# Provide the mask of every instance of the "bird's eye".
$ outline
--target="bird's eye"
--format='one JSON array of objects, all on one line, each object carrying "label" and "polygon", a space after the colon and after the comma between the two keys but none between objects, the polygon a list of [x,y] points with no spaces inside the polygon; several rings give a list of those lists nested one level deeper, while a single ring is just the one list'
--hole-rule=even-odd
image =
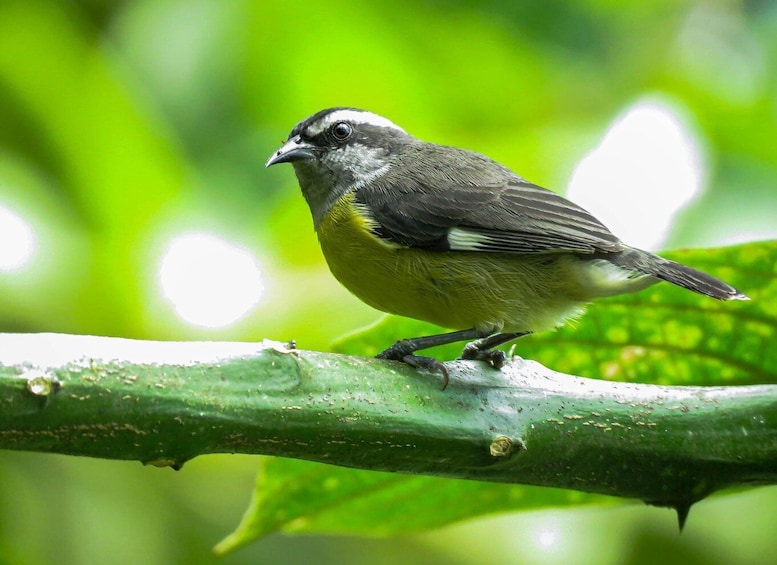
[{"label": "bird's eye", "polygon": [[346,139],[350,136],[352,132],[352,128],[350,124],[346,122],[337,122],[332,128],[332,132],[334,136],[337,140],[342,141]]}]

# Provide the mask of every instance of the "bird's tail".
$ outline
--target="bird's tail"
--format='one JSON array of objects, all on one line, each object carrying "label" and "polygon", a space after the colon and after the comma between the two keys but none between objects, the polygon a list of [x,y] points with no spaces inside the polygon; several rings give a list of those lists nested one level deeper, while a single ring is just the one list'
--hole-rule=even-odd
[{"label": "bird's tail", "polygon": [[642,273],[671,283],[698,293],[722,300],[750,300],[745,294],[726,283],[712,276],[693,268],[652,254],[635,248],[627,250],[608,256],[608,260],[617,265],[628,269],[632,269]]}]

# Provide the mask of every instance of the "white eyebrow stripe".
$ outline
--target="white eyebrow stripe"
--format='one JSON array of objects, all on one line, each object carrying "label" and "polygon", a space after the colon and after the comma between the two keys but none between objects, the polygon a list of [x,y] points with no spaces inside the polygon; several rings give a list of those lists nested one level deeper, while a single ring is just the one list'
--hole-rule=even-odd
[{"label": "white eyebrow stripe", "polygon": [[316,135],[322,132],[335,123],[341,121],[346,121],[357,124],[367,124],[382,127],[392,128],[404,133],[406,131],[386,118],[370,112],[350,109],[341,109],[333,112],[325,117],[322,121],[317,124],[320,127],[309,128],[310,135]]}]

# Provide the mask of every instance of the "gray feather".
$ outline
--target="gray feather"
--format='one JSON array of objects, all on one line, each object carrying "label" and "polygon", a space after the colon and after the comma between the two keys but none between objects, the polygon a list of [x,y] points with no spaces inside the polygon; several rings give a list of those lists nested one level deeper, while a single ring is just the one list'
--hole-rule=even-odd
[{"label": "gray feather", "polygon": [[684,288],[721,300],[749,300],[747,296],[732,286],[712,276],[693,268],[655,255],[635,248],[630,248],[625,251],[607,256],[607,260],[618,266],[637,271],[671,283]]},{"label": "gray feather", "polygon": [[505,167],[482,155],[457,148],[440,146],[416,141],[401,148],[388,172],[359,189],[356,194],[357,200],[368,207],[380,228],[378,235],[407,246],[444,250],[452,248],[447,238],[449,231],[455,228],[474,234],[473,240],[478,242],[473,250],[530,254],[571,252],[585,254],[619,251],[625,247],[605,226],[585,210],[553,192],[526,181]]}]

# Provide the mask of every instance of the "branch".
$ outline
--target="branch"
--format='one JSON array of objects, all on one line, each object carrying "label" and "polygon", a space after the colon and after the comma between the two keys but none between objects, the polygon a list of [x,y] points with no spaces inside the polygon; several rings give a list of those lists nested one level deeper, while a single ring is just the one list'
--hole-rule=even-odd
[{"label": "branch", "polygon": [[440,390],[440,378],[393,362],[287,349],[279,343],[165,343],[51,334],[0,334],[0,448],[133,460],[178,468],[187,460],[204,453],[254,453],[306,459],[359,468],[557,487],[634,498],[679,509],[681,521],[691,504],[723,487],[777,483],[777,385],[726,387],[674,387],[608,382],[559,374],[531,361],[516,360],[499,372],[475,362],[458,361],[447,364],[452,379],[446,392]]}]

